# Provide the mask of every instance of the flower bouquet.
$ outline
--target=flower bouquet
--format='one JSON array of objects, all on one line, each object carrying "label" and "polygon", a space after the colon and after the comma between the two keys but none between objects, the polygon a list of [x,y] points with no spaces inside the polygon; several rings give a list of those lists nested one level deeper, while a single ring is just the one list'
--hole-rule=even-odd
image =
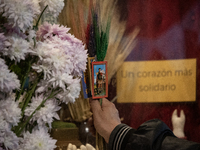
[{"label": "flower bouquet", "polygon": [[81,90],[80,84],[80,80],[82,73],[86,68],[87,52],[83,43],[68,32],[71,29],[55,24],[50,24],[46,22],[40,24],[40,20],[43,13],[51,13],[56,18],[64,6],[63,0],[0,0],[0,150],[6,149],[13,150],[50,150],[56,148],[56,140],[52,139],[48,132],[54,119],[60,120],[57,112],[62,107],[58,106],[62,103],[74,102],[76,97],[77,99]]}]

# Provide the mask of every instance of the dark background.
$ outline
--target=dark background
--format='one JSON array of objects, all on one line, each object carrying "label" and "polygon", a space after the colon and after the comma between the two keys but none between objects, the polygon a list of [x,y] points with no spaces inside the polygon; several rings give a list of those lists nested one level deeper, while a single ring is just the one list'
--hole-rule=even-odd
[{"label": "dark background", "polygon": [[[197,77],[196,102],[170,103],[131,103],[122,104],[115,102],[117,108],[123,120],[122,122],[127,124],[134,128],[138,128],[145,121],[156,118],[163,120],[172,130],[171,116],[174,109],[178,109],[178,113],[182,109],[186,115],[185,134],[188,140],[200,142],[200,74],[200,5],[200,1],[194,0],[123,0],[119,0],[118,2],[122,20],[127,20],[127,34],[133,30],[135,26],[139,26],[141,30],[137,38],[138,40],[137,46],[133,49],[132,53],[128,56],[127,61],[135,61],[158,60],[184,59],[191,58],[197,58]],[[112,99],[116,89],[114,88],[109,88],[109,99]],[[111,83],[115,83],[115,79],[113,79]]]}]

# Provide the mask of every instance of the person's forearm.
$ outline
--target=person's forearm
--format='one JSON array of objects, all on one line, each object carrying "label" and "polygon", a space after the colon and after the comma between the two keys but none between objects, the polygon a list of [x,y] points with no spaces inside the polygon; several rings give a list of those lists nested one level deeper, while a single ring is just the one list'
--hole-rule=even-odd
[{"label": "person's forearm", "polygon": [[183,139],[178,138],[170,136],[167,136],[163,141],[161,146],[161,150],[181,150],[179,149],[184,150],[200,150],[200,143],[197,143]]},{"label": "person's forearm", "polygon": [[170,149],[177,150],[181,149],[184,150],[199,150],[200,148],[200,144],[198,143],[193,142],[181,139],[175,137],[171,130],[162,121],[157,119],[153,119],[148,121],[144,123],[136,130],[124,124],[121,124],[117,125],[111,133],[109,140],[109,146],[110,150],[147,150],[151,149],[158,150],[172,150]]},{"label": "person's forearm", "polygon": [[111,133],[109,140],[109,146],[111,150],[129,150],[138,149],[147,150],[152,149],[159,150],[161,146],[163,140],[166,136],[171,135],[169,136],[174,136],[171,130],[161,121],[157,119],[152,119],[154,120],[150,120],[144,123],[136,130],[124,124],[121,124],[115,127],[115,128]]},{"label": "person's forearm", "polygon": [[112,132],[109,139],[109,144],[108,142],[110,150],[122,150],[122,149],[124,150],[127,143],[126,142],[128,138],[129,140],[130,133],[134,133],[135,130],[128,126],[124,124],[119,124],[119,125],[115,127],[115,128]]}]

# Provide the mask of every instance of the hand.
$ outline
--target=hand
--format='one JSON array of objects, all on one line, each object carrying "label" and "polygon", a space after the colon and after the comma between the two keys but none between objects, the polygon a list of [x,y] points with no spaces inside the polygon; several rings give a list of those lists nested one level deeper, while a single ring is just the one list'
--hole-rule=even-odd
[{"label": "hand", "polygon": [[118,111],[113,103],[108,101],[107,99],[103,98],[102,101],[102,106],[100,106],[100,104],[98,100],[91,100],[91,102],[90,103],[93,114],[93,119],[94,125],[96,129],[96,130],[105,140],[108,143],[110,135],[114,128],[121,123],[119,116],[119,115]]},{"label": "hand", "polygon": [[174,135],[180,138],[184,138],[185,136],[184,131],[185,119],[185,115],[183,111],[184,110],[181,110],[180,115],[180,117],[178,117],[177,113],[177,109],[175,109],[172,115],[172,121],[173,131]]}]

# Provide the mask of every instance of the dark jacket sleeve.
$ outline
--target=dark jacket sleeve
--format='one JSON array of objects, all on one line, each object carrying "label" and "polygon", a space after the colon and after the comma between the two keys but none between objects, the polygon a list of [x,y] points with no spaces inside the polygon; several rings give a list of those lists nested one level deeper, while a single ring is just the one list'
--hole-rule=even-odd
[{"label": "dark jacket sleeve", "polygon": [[124,124],[121,124],[116,127],[115,128],[112,132],[109,139],[109,146],[110,150],[200,150],[200,144],[175,137],[173,133],[168,127],[165,123],[160,120],[156,119],[154,119],[148,121],[144,123],[136,130]]}]

